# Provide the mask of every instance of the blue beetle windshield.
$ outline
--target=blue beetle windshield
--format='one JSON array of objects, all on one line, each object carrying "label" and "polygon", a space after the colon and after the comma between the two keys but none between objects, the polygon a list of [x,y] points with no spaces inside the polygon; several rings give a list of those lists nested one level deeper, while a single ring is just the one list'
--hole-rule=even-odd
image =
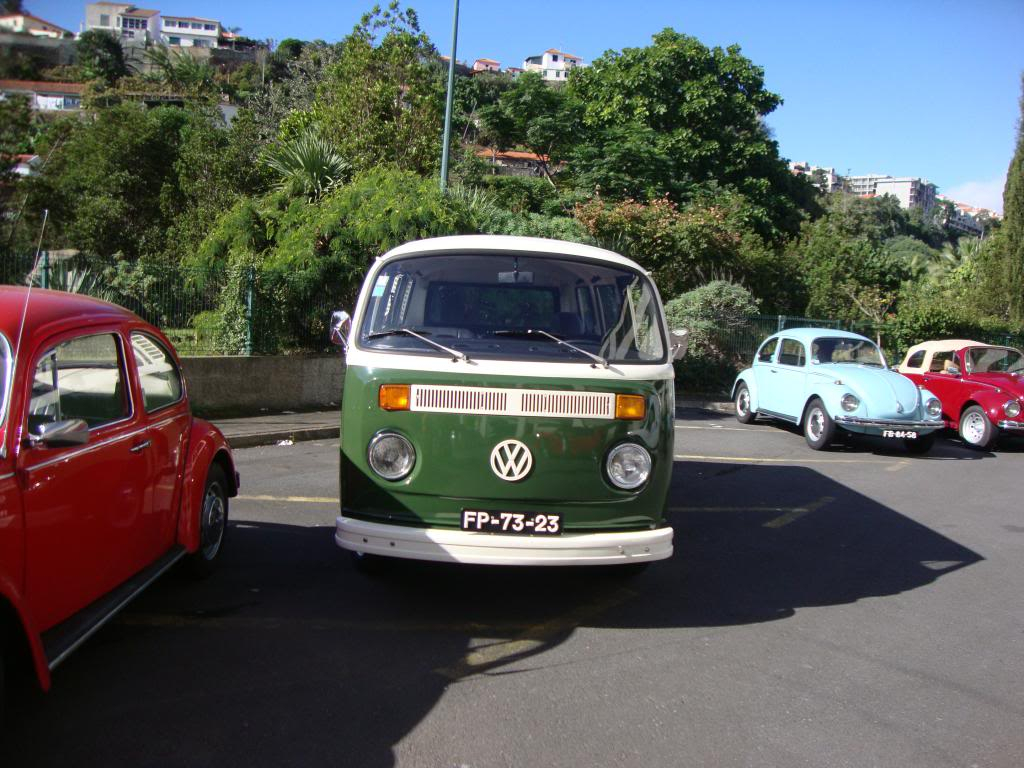
[{"label": "blue beetle windshield", "polygon": [[822,337],[814,340],[812,344],[812,362],[821,364],[834,363],[847,363],[865,365],[875,367],[884,367],[884,360],[878,347],[870,341],[862,339],[839,337]]}]

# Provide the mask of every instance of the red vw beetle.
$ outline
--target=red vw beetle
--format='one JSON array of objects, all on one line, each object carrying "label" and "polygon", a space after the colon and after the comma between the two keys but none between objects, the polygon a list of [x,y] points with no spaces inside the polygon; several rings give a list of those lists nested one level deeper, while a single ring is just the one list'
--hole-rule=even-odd
[{"label": "red vw beetle", "polygon": [[211,571],[221,550],[227,522],[228,498],[237,494],[238,480],[230,448],[217,428],[192,416],[175,351],[162,333],[127,310],[99,300],[53,291],[0,286],[0,691],[5,666],[21,660],[32,663],[42,689],[49,689],[51,670],[160,574],[182,558],[198,575]]},{"label": "red vw beetle", "polygon": [[980,342],[965,340],[926,341],[909,349],[899,371],[935,394],[942,402],[944,419],[948,427],[957,429],[965,444],[980,449],[986,449],[992,446],[1000,434],[1024,435],[1024,416],[1021,411],[1024,400],[1024,356],[1021,351],[1010,347],[987,345]]}]

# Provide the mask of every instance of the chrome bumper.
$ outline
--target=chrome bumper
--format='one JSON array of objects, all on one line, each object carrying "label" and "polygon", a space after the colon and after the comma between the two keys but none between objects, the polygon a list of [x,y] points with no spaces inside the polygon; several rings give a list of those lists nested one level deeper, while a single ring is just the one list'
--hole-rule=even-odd
[{"label": "chrome bumper", "polygon": [[892,419],[880,419],[850,416],[837,416],[834,420],[841,425],[902,429],[938,429],[943,427],[943,422],[939,420],[916,421]]},{"label": "chrome bumper", "polygon": [[431,528],[416,528],[367,522],[339,516],[336,521],[335,541],[340,548],[364,553],[419,560],[499,565],[561,566],[566,565],[606,565],[653,561],[670,557],[673,551],[673,530],[669,526],[653,530],[611,533],[569,534],[558,536],[516,536]]},{"label": "chrome bumper", "polygon": [[997,426],[1001,429],[1013,431],[1024,431],[1024,422],[1004,420],[997,422]]}]

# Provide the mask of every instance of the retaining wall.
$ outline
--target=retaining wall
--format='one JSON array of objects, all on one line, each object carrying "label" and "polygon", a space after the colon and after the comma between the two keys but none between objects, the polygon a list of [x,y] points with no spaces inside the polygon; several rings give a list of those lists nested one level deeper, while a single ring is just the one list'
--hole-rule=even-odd
[{"label": "retaining wall", "polygon": [[344,375],[345,363],[341,354],[302,356],[253,356],[185,357],[181,359],[193,412],[206,416],[252,415],[264,411],[298,411],[337,407],[340,401]]}]

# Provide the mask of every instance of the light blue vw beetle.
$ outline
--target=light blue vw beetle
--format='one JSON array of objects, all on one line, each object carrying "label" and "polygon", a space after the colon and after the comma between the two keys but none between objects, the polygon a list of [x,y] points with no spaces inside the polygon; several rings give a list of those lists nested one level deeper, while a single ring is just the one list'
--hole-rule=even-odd
[{"label": "light blue vw beetle", "polygon": [[773,335],[762,343],[751,366],[739,374],[733,388],[736,417],[742,423],[751,423],[759,414],[801,425],[808,445],[815,450],[826,449],[835,438],[837,426],[849,431],[902,441],[911,453],[925,453],[932,447],[936,430],[943,428],[941,403],[932,393],[915,385],[910,379],[887,368],[881,350],[868,338],[852,333],[826,328],[803,328],[786,330]]}]

